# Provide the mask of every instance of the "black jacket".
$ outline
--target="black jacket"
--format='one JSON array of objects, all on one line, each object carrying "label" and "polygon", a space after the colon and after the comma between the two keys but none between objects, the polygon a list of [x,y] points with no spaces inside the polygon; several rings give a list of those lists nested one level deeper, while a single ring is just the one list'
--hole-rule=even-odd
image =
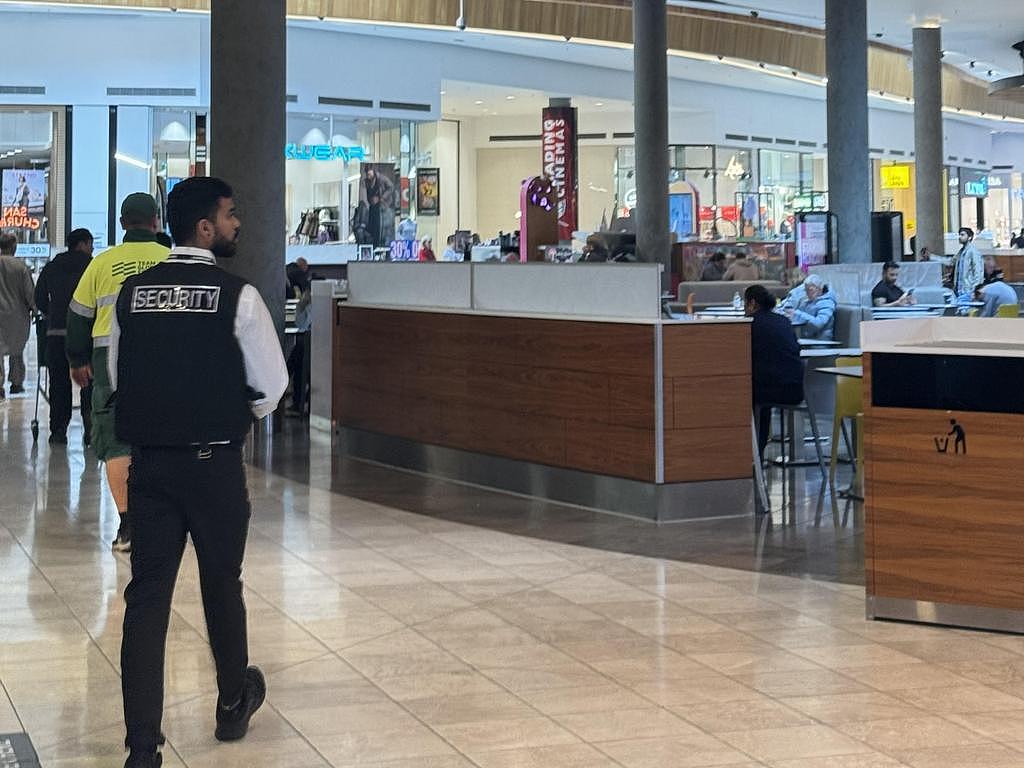
[{"label": "black jacket", "polygon": [[753,397],[755,403],[773,402],[784,403],[799,403],[804,398],[803,387],[804,370],[800,352],[800,347],[789,318],[771,311],[759,311],[752,317],[751,338]]},{"label": "black jacket", "polygon": [[80,279],[92,257],[80,252],[65,252],[60,254],[42,268],[35,289],[35,302],[38,310],[47,317],[48,335],[64,335],[69,305]]}]

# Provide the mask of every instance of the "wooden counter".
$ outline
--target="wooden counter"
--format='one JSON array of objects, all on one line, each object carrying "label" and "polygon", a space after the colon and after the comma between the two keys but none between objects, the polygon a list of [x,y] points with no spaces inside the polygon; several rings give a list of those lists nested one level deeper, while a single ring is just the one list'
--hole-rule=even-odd
[{"label": "wooden counter", "polygon": [[361,307],[338,303],[335,316],[333,418],[338,426],[476,454],[657,485],[728,480],[750,483],[752,461],[750,425],[750,335],[748,322],[688,323],[593,321],[461,312]]},{"label": "wooden counter", "polygon": [[[997,342],[928,342],[922,347],[864,353],[866,496],[865,535],[866,586],[869,616],[1024,632],[1024,488],[1019,467],[1024,451],[1024,399],[1013,391],[1024,368],[1024,351],[1007,346],[1007,358],[995,357]],[[953,319],[971,325],[1019,321]],[[957,426],[963,430],[964,440],[957,445]],[[1010,385],[1002,393],[1000,379]]]}]

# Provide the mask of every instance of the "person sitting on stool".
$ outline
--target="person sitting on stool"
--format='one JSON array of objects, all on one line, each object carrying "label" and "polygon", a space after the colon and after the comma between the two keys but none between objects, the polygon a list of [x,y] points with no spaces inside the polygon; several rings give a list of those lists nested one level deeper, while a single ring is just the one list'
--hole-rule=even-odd
[{"label": "person sitting on stool", "polygon": [[770,434],[771,408],[761,407],[765,404],[797,405],[804,400],[803,378],[804,372],[799,343],[789,320],[784,316],[773,311],[777,300],[763,285],[753,285],[745,290],[745,314],[752,318],[751,331],[751,361],[753,406],[758,428],[759,457],[762,462]]},{"label": "person sitting on stool", "polygon": [[133,513],[132,578],[126,590],[121,663],[128,768],[158,768],[161,764],[164,652],[173,592],[187,536],[191,535],[197,558],[208,634],[217,672],[216,739],[223,741],[241,739],[266,695],[266,683],[259,668],[248,665],[246,616],[240,577],[251,513],[241,446],[254,420],[275,411],[288,380],[277,330],[258,291],[242,279],[220,269],[214,259],[234,257],[240,227],[230,185],[216,178],[194,177],[177,184],[168,197],[168,218],[176,246],[167,261],[126,280],[117,298],[108,362],[113,386],[116,436],[133,450],[128,500]]}]

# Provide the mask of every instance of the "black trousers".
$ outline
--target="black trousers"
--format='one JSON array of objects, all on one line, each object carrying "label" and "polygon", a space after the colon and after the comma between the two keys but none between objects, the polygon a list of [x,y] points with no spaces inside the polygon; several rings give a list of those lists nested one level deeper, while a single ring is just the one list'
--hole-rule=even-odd
[{"label": "black trousers", "polygon": [[125,592],[126,607],[121,655],[123,697],[128,747],[149,750],[162,743],[161,726],[163,703],[165,645],[174,588],[187,536],[191,535],[198,562],[205,619],[216,668],[220,704],[233,705],[241,697],[248,660],[246,612],[242,594],[241,572],[250,515],[250,509],[241,446],[212,446],[209,458],[203,458],[197,449],[134,448],[128,486],[132,528],[132,579]]},{"label": "black trousers", "polygon": [[758,441],[761,458],[764,459],[764,453],[770,438],[771,424],[771,409],[762,407],[762,403],[768,403],[786,405],[798,405],[804,398],[803,388],[785,387],[758,387],[754,393],[754,412],[758,429]]},{"label": "black trousers", "polygon": [[305,411],[308,398],[309,382],[309,356],[307,348],[309,344],[309,332],[294,334],[294,345],[288,357],[287,364],[288,371],[292,378],[292,409],[301,412]]},{"label": "black trousers", "polygon": [[[72,416],[72,384],[70,376],[70,369],[66,354],[66,340],[64,336],[48,336],[46,341],[45,364],[49,371],[49,396],[50,414],[49,425],[51,434],[65,434]],[[91,434],[92,384],[80,392],[82,421],[86,434]]]}]

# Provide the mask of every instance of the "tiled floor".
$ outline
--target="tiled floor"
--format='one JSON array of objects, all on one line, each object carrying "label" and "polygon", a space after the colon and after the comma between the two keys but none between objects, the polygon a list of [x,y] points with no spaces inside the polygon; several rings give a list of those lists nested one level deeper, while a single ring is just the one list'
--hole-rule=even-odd
[{"label": "tiled floor", "polygon": [[[557,507],[535,506],[536,520],[509,506],[494,518],[465,504],[465,489],[431,481],[423,515],[409,511],[411,495],[393,507],[255,469],[250,474],[254,513],[246,570],[252,658],[269,672],[269,698],[245,742],[221,746],[212,739],[214,684],[191,554],[179,582],[169,640],[165,765],[228,768],[343,766],[382,768],[665,768],[700,766],[799,768],[981,767],[1024,766],[1024,638],[864,621],[862,587],[839,580],[845,568],[834,568],[828,581],[767,572],[776,566],[789,570],[803,551],[813,573],[823,553],[847,551],[825,543],[851,534],[804,518],[792,527],[776,519],[771,537],[744,541],[777,551],[795,550],[759,571],[634,554],[653,534],[716,543],[706,524],[646,528],[630,540],[619,526],[589,547],[583,533],[599,523],[580,513],[568,528],[552,526]],[[27,730],[47,768],[119,766],[123,758],[118,653],[127,562],[106,550],[116,523],[95,463],[79,449],[32,448],[30,400],[17,399],[0,407],[0,733]],[[408,493],[410,480],[378,469],[343,483],[391,478]],[[725,536],[726,561],[744,554],[738,543]],[[322,455],[309,460],[316,473],[334,465]]]}]

